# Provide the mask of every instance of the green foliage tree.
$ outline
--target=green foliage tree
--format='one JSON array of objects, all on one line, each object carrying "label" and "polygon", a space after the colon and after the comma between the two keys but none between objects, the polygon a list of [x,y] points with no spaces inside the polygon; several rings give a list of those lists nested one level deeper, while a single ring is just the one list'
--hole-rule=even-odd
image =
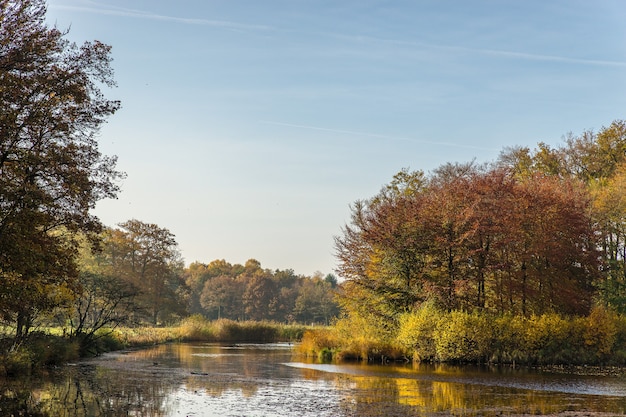
[{"label": "green foliage tree", "polygon": [[138,291],[136,287],[115,274],[115,268],[109,261],[110,245],[104,245],[95,250],[84,240],[80,249],[79,267],[80,273],[79,277],[81,288],[80,294],[65,314],[61,314],[61,318],[69,320],[70,328],[70,336],[78,341],[82,351],[87,352],[92,350],[98,339],[105,334],[101,330],[106,329],[110,331],[123,324],[132,324],[131,318],[136,314],[138,307],[135,301]]},{"label": "green foliage tree", "polygon": [[136,301],[146,312],[146,319],[155,325],[174,317],[180,317],[186,313],[183,300],[186,293],[186,288],[182,274],[183,264],[174,235],[167,229],[154,224],[147,223],[136,220],[130,220],[119,225],[119,229],[110,230],[104,240],[104,245],[107,249],[106,254],[113,273],[138,289],[138,294]]},{"label": "green foliage tree", "polygon": [[79,291],[76,258],[78,251],[76,232],[91,234],[99,232],[101,228],[99,220],[88,212],[99,199],[115,197],[118,191],[117,180],[122,174],[115,169],[115,158],[102,155],[98,150],[96,136],[100,127],[119,107],[119,102],[106,99],[100,88],[114,86],[109,46],[96,41],[78,46],[65,40],[66,33],[45,25],[45,2],[41,0],[0,0],[0,191],[0,278],[3,284],[0,293],[0,313],[3,319],[16,325],[18,339],[26,335],[34,318],[40,313],[74,299]]}]

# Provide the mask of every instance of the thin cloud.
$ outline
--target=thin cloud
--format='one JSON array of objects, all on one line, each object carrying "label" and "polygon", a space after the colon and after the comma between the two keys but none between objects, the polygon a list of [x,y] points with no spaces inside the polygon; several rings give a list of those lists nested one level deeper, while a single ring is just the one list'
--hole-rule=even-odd
[{"label": "thin cloud", "polygon": [[[475,48],[441,44],[436,44],[410,40],[402,40],[359,35],[327,32],[329,33],[310,33],[313,34],[362,43],[372,42],[390,44],[398,46],[418,47],[439,50],[459,51],[500,57],[521,60],[552,62],[581,65],[612,67],[626,67],[626,62],[622,61],[591,59],[552,55],[539,54],[515,51],[500,50],[485,48]],[[118,16],[151,20],[169,21],[181,24],[210,26],[234,30],[253,31],[259,31],[278,30],[271,26],[236,22],[232,21],[182,17],[165,15],[133,9],[114,7],[106,7],[96,2],[85,1],[86,6],[62,5],[53,5],[48,7],[63,10],[77,11],[96,14]],[[299,32],[291,30],[284,30],[288,32]]]},{"label": "thin cloud", "polygon": [[418,139],[406,137],[399,137],[387,135],[339,129],[330,128],[306,125],[293,124],[280,122],[261,120],[260,123],[277,126],[291,127],[294,128],[320,131],[324,132],[335,133],[380,139],[428,144],[440,146],[452,147],[479,150],[493,150],[489,148],[468,145],[448,142],[432,141]]},{"label": "thin cloud", "polygon": [[598,60],[593,59],[575,58],[560,56],[547,55],[527,53],[509,51],[485,49],[468,49],[466,50],[492,55],[496,55],[519,59],[539,61],[558,62],[576,64],[602,66],[626,67],[626,62],[620,61]]},{"label": "thin cloud", "polygon": [[483,48],[475,48],[441,44],[436,44],[418,41],[404,40],[366,36],[335,33],[318,34],[361,43],[373,42],[406,47],[414,47],[438,50],[458,51],[462,52],[496,56],[513,59],[534,61],[555,62],[582,65],[602,66],[609,67],[626,67],[626,62],[622,61],[602,60],[570,57],[564,56],[539,54]]},{"label": "thin cloud", "polygon": [[148,20],[154,20],[165,21],[189,25],[199,25],[217,27],[235,30],[246,30],[265,31],[273,29],[269,26],[263,25],[249,24],[223,20],[217,20],[197,18],[189,18],[165,15],[158,14],[139,10],[123,8],[113,8],[105,7],[93,2],[88,2],[86,6],[60,5],[48,6],[51,8],[62,10],[76,11],[95,14],[136,18]]}]

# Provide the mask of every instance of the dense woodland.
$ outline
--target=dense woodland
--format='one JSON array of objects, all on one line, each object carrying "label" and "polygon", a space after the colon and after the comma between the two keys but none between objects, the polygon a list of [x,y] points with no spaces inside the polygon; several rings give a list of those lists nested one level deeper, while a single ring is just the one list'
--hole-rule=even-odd
[{"label": "dense woodland", "polygon": [[579,135],[568,134],[561,146],[553,148],[541,142],[535,150],[520,147],[503,150],[497,161],[482,166],[474,163],[446,164],[427,175],[420,171],[402,170],[374,197],[353,204],[351,221],[336,239],[340,276],[345,278],[343,304],[347,310],[386,319],[390,324],[403,312],[410,311],[427,301],[445,310],[479,311],[526,316],[556,313],[571,315],[587,315],[594,305],[602,305],[623,313],[626,308],[626,122],[618,120],[596,132],[586,131]]},{"label": "dense woodland", "polygon": [[371,360],[406,359],[421,361],[483,362],[517,364],[626,365],[626,157],[626,121],[617,120],[599,130],[567,135],[557,148],[540,142],[535,149],[516,147],[503,150],[495,162],[479,165],[473,162],[446,164],[428,173],[403,169],[375,196],[353,203],[351,220],[336,238],[339,276],[343,278],[339,295],[343,313],[332,328],[306,333],[300,351],[325,359],[334,358]]}]

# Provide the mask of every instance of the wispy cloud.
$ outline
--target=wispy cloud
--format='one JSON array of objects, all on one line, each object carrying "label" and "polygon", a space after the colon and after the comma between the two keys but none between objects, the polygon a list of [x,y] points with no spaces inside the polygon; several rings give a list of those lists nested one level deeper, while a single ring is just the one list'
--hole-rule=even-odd
[{"label": "wispy cloud", "polygon": [[412,40],[404,40],[366,36],[335,33],[326,33],[322,35],[340,39],[367,44],[368,43],[378,43],[398,46],[410,48],[417,48],[446,51],[495,56],[512,59],[520,60],[552,62],[581,65],[601,66],[610,67],[626,67],[626,62],[622,61],[591,59],[563,56],[531,53],[484,48],[476,48],[424,42]]},{"label": "wispy cloud", "polygon": [[[342,33],[323,32],[315,33],[311,32],[310,35],[324,36],[347,41],[365,44],[378,43],[406,47],[469,53],[494,56],[503,58],[519,60],[551,62],[568,64],[625,68],[626,61],[594,59],[543,54],[475,47],[470,47],[424,42],[417,40],[407,40]],[[240,31],[258,31],[281,30],[292,33],[297,32],[306,33],[301,31],[284,29],[266,25],[215,19],[193,18],[159,14],[141,10],[104,5],[94,1],[85,0],[76,5],[50,5],[49,7],[55,9],[77,11],[94,14],[118,16],[150,20],[157,20],[189,25],[201,25]]]},{"label": "wispy cloud", "polygon": [[511,51],[488,49],[461,48],[470,52],[475,52],[488,55],[492,55],[506,57],[516,59],[539,61],[555,62],[586,65],[601,66],[626,67],[626,62],[622,61],[599,60],[595,59],[576,58],[561,56],[537,54]]},{"label": "wispy cloud", "polygon": [[355,131],[315,126],[286,123],[273,121],[261,120],[260,123],[271,125],[302,129],[313,130],[331,133],[335,133],[356,136],[387,140],[420,143],[440,146],[462,148],[478,150],[493,150],[490,148],[480,147],[471,145],[448,142],[434,141],[425,140],[407,137],[401,137],[381,134]]},{"label": "wispy cloud", "polygon": [[234,30],[246,30],[265,31],[273,29],[269,26],[236,22],[232,21],[182,17],[158,14],[150,12],[127,8],[103,6],[95,2],[84,2],[84,5],[50,5],[49,8],[63,10],[76,11],[95,14],[136,18],[148,20],[154,20],[165,21],[189,25],[199,25],[216,27]]}]

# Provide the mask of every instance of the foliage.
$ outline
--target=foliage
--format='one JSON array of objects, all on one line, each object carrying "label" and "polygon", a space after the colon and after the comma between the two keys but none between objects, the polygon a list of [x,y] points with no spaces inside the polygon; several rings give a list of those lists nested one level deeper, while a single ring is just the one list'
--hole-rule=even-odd
[{"label": "foliage", "polygon": [[345,359],[378,360],[410,358],[414,361],[468,363],[489,363],[523,365],[607,365],[626,366],[626,353],[624,348],[626,339],[626,318],[600,306],[594,307],[589,315],[584,317],[567,317],[553,313],[525,317],[507,314],[499,315],[483,312],[446,311],[436,307],[431,303],[426,303],[413,312],[402,314],[397,329],[382,331],[380,326],[363,317],[346,316],[331,328],[310,331],[306,333],[299,348],[300,352],[309,355],[340,360]]},{"label": "foliage", "polygon": [[399,321],[399,326],[396,338],[399,344],[405,349],[407,353],[417,361],[431,361],[437,358],[437,347],[435,344],[435,333],[441,324],[444,317],[443,312],[435,306],[433,302],[425,302],[419,308],[412,312],[403,314]]},{"label": "foliage", "polygon": [[293,324],[283,324],[265,321],[261,322],[249,321],[239,322],[226,319],[214,320],[209,320],[199,315],[195,315],[182,320],[178,325],[170,327],[145,327],[131,328],[119,327],[111,333],[115,339],[119,340],[125,346],[144,346],[172,341],[219,342],[231,343],[250,342],[262,343],[267,342],[295,342],[300,340],[307,329],[311,329],[313,327]]},{"label": "foliage", "polygon": [[330,328],[323,328],[325,329],[308,330],[303,334],[302,339],[296,348],[299,353],[309,357],[313,357],[323,362],[330,361],[337,352],[340,344],[340,340],[336,335],[336,331]]},{"label": "foliage", "polygon": [[339,308],[334,296],[337,290],[337,278],[329,273],[325,278],[320,272],[311,277],[297,275],[290,269],[273,271],[262,268],[260,262],[251,258],[244,265],[228,263],[224,260],[214,260],[208,264],[194,263],[184,270],[185,281],[189,292],[188,302],[190,312],[204,315],[213,319],[223,318],[242,321],[251,320],[259,321],[268,320],[288,322],[327,324],[339,314]]},{"label": "foliage", "polygon": [[123,175],[115,170],[116,158],[103,156],[99,151],[95,138],[102,123],[119,108],[119,102],[106,99],[100,88],[114,86],[110,61],[110,47],[96,41],[78,46],[65,40],[66,33],[45,25],[45,2],[41,0],[0,1],[0,130],[0,261],[0,273],[3,283],[0,293],[0,314],[3,321],[16,323],[16,340],[26,337],[34,319],[58,306],[70,303],[80,291],[76,263],[78,245],[74,236],[78,230],[89,235],[100,230],[100,221],[88,212],[99,199],[115,197],[118,191],[117,180]]},{"label": "foliage", "polygon": [[[7,346],[0,355],[0,364],[3,368],[0,374],[5,375],[28,375],[34,370],[40,369],[44,367],[61,365],[71,360],[78,359],[80,354],[80,347],[77,342],[71,341],[64,337],[40,332],[33,332],[18,345]],[[8,340],[1,340],[0,344],[7,345],[11,342]]]},{"label": "foliage", "polygon": [[446,310],[464,310],[483,309],[494,312],[528,315],[554,311],[570,314],[584,314],[588,312],[593,299],[593,283],[597,276],[597,237],[589,216],[589,201],[581,185],[575,181],[540,175],[521,180],[505,170],[482,170],[468,166],[449,166],[442,170],[417,192],[389,197],[387,191],[369,201],[358,201],[353,207],[351,224],[344,227],[342,236],[335,238],[340,273],[344,277],[342,306],[348,310],[382,318],[393,324],[402,313],[411,311],[422,302],[430,300]]},{"label": "foliage", "polygon": [[182,275],[183,264],[174,235],[167,228],[133,219],[120,224],[118,229],[108,229],[103,238],[103,249],[100,255],[100,262],[107,275],[122,282],[129,292],[136,290],[135,304],[137,308],[133,313],[136,320],[146,320],[154,325],[185,316],[184,299],[186,290]]},{"label": "foliage", "polygon": [[402,358],[404,354],[399,344],[395,342],[393,332],[381,321],[372,320],[367,317],[353,313],[340,318],[329,328],[322,328],[309,331],[304,334],[302,341],[298,347],[298,351],[308,356],[312,356],[324,360],[334,359],[339,360],[362,360],[369,361],[380,360],[384,361]]}]

